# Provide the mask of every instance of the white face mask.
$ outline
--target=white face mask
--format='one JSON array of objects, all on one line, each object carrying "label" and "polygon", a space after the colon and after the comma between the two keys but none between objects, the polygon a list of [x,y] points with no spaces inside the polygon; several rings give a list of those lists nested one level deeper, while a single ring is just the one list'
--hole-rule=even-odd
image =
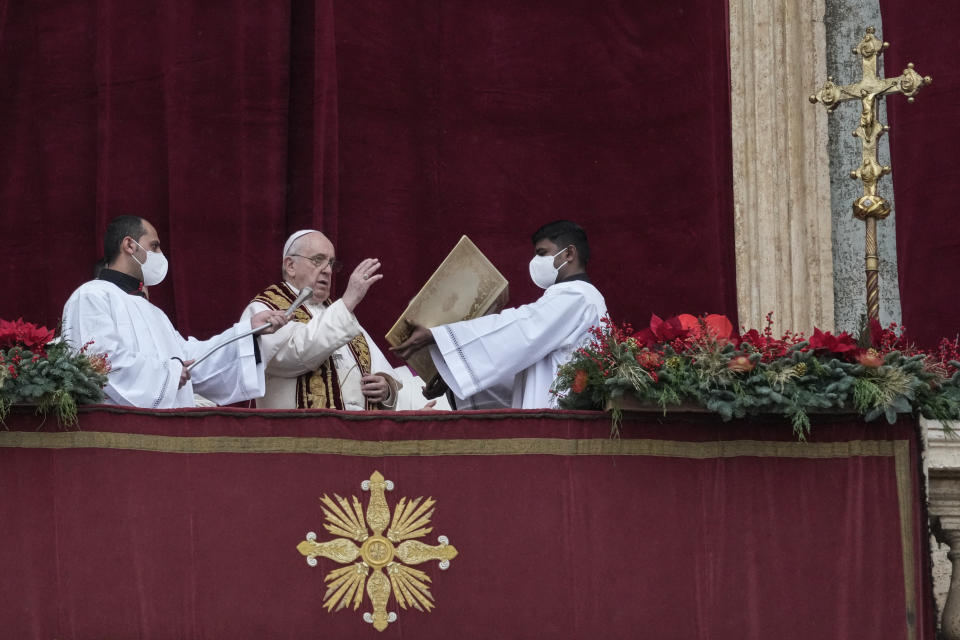
[{"label": "white face mask", "polygon": [[146,259],[141,263],[133,253],[133,258],[140,264],[143,278],[144,285],[149,286],[153,286],[158,284],[163,281],[168,269],[168,261],[162,252],[152,252],[145,249],[135,240],[135,244],[146,252]]},{"label": "white face mask", "polygon": [[554,255],[534,256],[529,263],[529,271],[531,278],[536,285],[542,289],[546,289],[556,282],[559,270],[567,263],[563,263],[560,267],[554,267],[553,262],[555,258],[565,252],[565,248]]}]

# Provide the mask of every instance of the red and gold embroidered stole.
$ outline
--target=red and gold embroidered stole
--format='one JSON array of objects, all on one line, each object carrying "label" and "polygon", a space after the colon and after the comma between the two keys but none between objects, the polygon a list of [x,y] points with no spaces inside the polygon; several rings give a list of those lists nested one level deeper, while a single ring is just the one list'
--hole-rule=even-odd
[{"label": "red and gold embroidered stole", "polygon": [[[344,405],[339,377],[334,360],[333,354],[316,370],[302,374],[297,378],[296,397],[296,408],[315,408],[344,409]],[[253,300],[262,303],[272,310],[287,311],[297,296],[285,282],[278,285],[272,285],[256,296]],[[361,376],[369,374],[371,370],[371,359],[369,346],[362,333],[354,337],[347,345]],[[301,305],[294,314],[290,321],[309,323],[313,316],[305,305]],[[368,401],[365,408],[369,410],[375,407]],[[325,306],[331,303],[327,300]]]}]

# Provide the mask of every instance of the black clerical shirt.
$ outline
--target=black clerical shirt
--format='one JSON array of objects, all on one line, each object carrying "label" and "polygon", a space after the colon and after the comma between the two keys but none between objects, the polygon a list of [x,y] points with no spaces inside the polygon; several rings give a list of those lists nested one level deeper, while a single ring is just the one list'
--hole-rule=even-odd
[{"label": "black clerical shirt", "polygon": [[136,278],[125,273],[107,268],[103,268],[100,272],[97,278],[98,279],[113,283],[126,293],[145,297],[143,290],[143,282]]},{"label": "black clerical shirt", "polygon": [[564,277],[558,279],[555,284],[574,281],[582,281],[590,283],[590,279],[587,273],[583,272],[584,273],[575,274],[570,276]]}]

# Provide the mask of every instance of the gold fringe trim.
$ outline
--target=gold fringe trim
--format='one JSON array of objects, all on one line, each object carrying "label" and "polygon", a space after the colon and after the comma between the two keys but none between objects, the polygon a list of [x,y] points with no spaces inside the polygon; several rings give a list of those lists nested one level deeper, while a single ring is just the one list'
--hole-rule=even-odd
[{"label": "gold fringe trim", "polygon": [[898,445],[906,446],[906,442],[865,440],[822,443],[753,441],[748,440],[692,442],[640,439],[612,440],[608,438],[574,439],[552,438],[511,438],[370,441],[337,438],[302,437],[171,436],[83,431],[49,433],[8,431],[0,433],[0,447],[65,449],[72,448],[99,448],[172,453],[305,453],[370,457],[468,455],[617,455],[671,457],[701,459],[742,457],[837,458],[871,456],[894,456]]}]

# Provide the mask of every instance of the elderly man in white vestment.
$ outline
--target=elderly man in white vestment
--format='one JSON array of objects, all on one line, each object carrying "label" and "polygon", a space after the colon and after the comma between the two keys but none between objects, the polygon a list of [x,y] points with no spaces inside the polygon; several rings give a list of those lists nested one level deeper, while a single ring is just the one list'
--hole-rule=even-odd
[{"label": "elderly man in white vestment", "polygon": [[503,407],[524,408],[556,408],[556,398],[550,391],[559,366],[569,360],[573,352],[589,340],[589,328],[598,325],[607,313],[604,297],[590,282],[586,270],[590,254],[586,234],[580,226],[568,221],[556,221],[543,226],[532,235],[534,254],[528,269],[534,282],[546,292],[533,303],[474,319],[430,328],[414,325],[411,336],[392,350],[405,360],[415,351],[427,347],[443,381],[457,399],[457,408],[466,409]]},{"label": "elderly man in white vestment", "polygon": [[167,273],[167,261],[161,250],[159,237],[153,225],[138,216],[120,216],[109,223],[104,236],[105,267],[98,272],[97,278],[82,285],[71,295],[63,308],[62,338],[79,348],[89,342],[90,353],[105,353],[112,367],[104,391],[107,403],[150,408],[190,407],[195,405],[194,391],[219,404],[230,404],[262,395],[264,387],[263,365],[259,363],[257,337],[245,337],[226,345],[188,372],[194,360],[212,348],[253,328],[269,324],[269,333],[287,322],[282,313],[270,311],[245,319],[209,340],[184,339],[174,328],[164,312],[149,302],[143,294],[145,286],[159,285]]},{"label": "elderly man in white vestment", "polygon": [[291,235],[284,246],[282,260],[282,282],[267,288],[248,305],[243,317],[268,309],[285,310],[305,286],[312,287],[312,294],[295,314],[287,326],[261,341],[266,369],[266,394],[257,401],[257,408],[320,408],[356,410],[411,408],[391,365],[359,322],[354,311],[372,285],[381,279],[379,260],[371,258],[361,261],[351,275],[343,297],[331,302],[330,293],[334,274],[342,268],[331,241],[317,230],[301,230]]}]

